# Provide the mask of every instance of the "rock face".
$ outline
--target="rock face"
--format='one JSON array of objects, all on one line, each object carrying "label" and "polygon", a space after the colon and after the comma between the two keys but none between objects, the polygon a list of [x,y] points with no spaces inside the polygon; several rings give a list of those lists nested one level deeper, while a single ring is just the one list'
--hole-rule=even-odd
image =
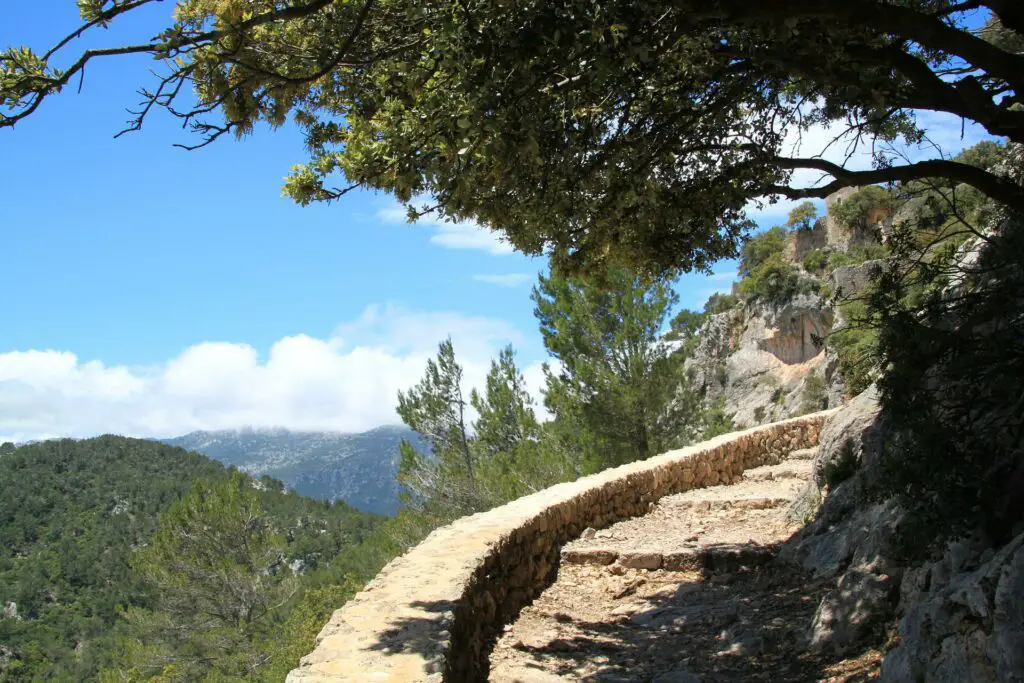
[{"label": "rock face", "polygon": [[[800,294],[781,302],[754,301],[738,305],[734,309],[710,316],[700,331],[698,344],[688,364],[696,385],[711,404],[721,402],[725,412],[739,428],[775,421],[810,411],[841,405],[844,398],[844,388],[838,372],[836,355],[823,343],[829,334],[842,326],[839,305],[863,292],[885,267],[885,262],[876,260],[833,268],[826,276],[805,270],[803,263],[809,252],[817,251],[824,257],[864,244],[878,242],[880,232],[875,228],[849,228],[830,214],[809,228],[796,228],[791,231],[782,257],[800,271],[803,281],[820,284],[822,291],[831,290],[831,295]],[[831,207],[851,196],[856,188],[846,188],[829,197],[826,204]],[[880,213],[868,218],[885,223],[889,217]]]},{"label": "rock face", "polygon": [[931,681],[1024,682],[1024,534],[1020,534],[996,552],[981,549],[984,544],[959,543],[952,545],[942,559],[907,572],[902,583],[903,614],[899,622],[900,644],[891,651],[883,662],[882,681],[900,682]]},{"label": "rock face", "polygon": [[[895,629],[899,642],[883,659],[881,680],[896,683],[915,683],[919,681],[990,683],[1024,682],[1024,532],[998,549],[979,537],[951,543],[939,560],[907,568],[894,559],[893,541],[902,515],[892,504],[869,503],[864,494],[867,484],[879,475],[877,458],[885,428],[879,414],[877,393],[872,387],[838,411],[824,425],[814,460],[815,479],[803,496],[794,503],[802,516],[813,515],[815,501],[824,499],[813,520],[782,548],[779,561],[797,564],[819,578],[835,578],[837,587],[824,596],[806,635],[811,647],[844,653],[864,642],[881,643],[887,629]],[[846,478],[837,477],[836,472],[846,472]]]},{"label": "rock face", "polygon": [[[754,305],[711,316],[701,331],[699,344],[688,364],[694,375],[695,382],[711,403],[723,399],[725,411],[739,428],[787,418],[796,414],[805,406],[809,377],[824,374],[825,353],[814,341],[824,337],[832,327],[834,314],[821,296],[802,295],[780,305]],[[826,407],[823,399],[813,409]]]}]

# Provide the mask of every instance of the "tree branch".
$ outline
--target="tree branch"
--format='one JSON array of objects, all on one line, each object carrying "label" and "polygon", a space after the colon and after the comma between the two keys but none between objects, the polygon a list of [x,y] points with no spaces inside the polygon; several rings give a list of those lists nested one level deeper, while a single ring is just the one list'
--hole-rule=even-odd
[{"label": "tree branch", "polygon": [[815,188],[794,188],[786,186],[765,186],[764,194],[779,194],[791,199],[810,198],[824,198],[836,191],[845,187],[894,182],[904,182],[939,177],[973,186],[991,198],[1018,210],[1024,210],[1024,188],[1006,179],[974,166],[949,160],[928,160],[902,166],[856,171],[852,171],[825,159],[777,157],[769,161],[785,169],[808,169],[819,170],[832,176],[836,180],[823,186]]}]

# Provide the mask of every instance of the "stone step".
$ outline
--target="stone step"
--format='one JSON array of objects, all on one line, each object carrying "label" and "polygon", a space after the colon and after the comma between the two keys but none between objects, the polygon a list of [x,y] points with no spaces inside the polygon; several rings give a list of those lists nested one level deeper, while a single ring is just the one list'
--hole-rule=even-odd
[{"label": "stone step", "polygon": [[726,510],[756,510],[773,509],[789,505],[793,501],[793,496],[738,496],[733,498],[699,499],[680,501],[674,506],[678,509],[696,512],[710,512]]},{"label": "stone step", "polygon": [[788,460],[813,460],[817,452],[817,447],[811,447],[813,448],[808,448],[791,451],[787,457]]},{"label": "stone step", "polygon": [[749,469],[743,473],[743,480],[756,482],[773,481],[783,479],[796,479],[808,481],[813,477],[813,462],[809,460],[788,460],[776,465],[765,466]]},{"label": "stone step", "polygon": [[771,561],[775,553],[774,549],[754,544],[732,545],[721,544],[701,546],[668,552],[641,549],[621,552],[611,548],[567,548],[562,550],[561,561],[568,564],[589,564],[603,566],[615,565],[619,567],[637,569],[679,571],[699,571],[707,573],[723,573],[759,566]]}]

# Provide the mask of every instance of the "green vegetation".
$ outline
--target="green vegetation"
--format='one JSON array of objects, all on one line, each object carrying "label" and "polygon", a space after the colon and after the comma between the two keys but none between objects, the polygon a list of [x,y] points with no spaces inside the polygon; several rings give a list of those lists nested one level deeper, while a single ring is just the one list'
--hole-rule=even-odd
[{"label": "green vegetation", "polygon": [[735,308],[738,302],[738,298],[730,294],[714,293],[709,297],[704,306],[704,315],[712,315],[726,312]]},{"label": "green vegetation", "polygon": [[[965,183],[1019,210],[1024,208],[1024,190],[988,171],[940,155],[905,163],[886,143],[925,140],[927,121],[914,113],[923,108],[976,122],[990,135],[1024,143],[1024,121],[1014,94],[1024,91],[1024,70],[1016,47],[1024,30],[1016,2],[987,0],[977,3],[824,0],[808,3],[683,0],[670,4],[638,0],[604,3],[586,9],[566,0],[507,5],[446,0],[366,2],[178,1],[163,28],[129,20],[156,1],[80,0],[82,25],[67,36],[54,35],[50,51],[11,46],[0,54],[0,127],[13,126],[79,79],[91,62],[144,53],[166,67],[149,86],[130,128],[143,128],[146,117],[166,108],[191,125],[198,146],[228,135],[245,136],[261,121],[275,127],[294,119],[305,131],[309,162],[293,168],[284,190],[299,203],[334,200],[352,186],[384,190],[415,207],[420,197],[437,204],[440,218],[472,219],[503,233],[520,251],[552,254],[560,265],[582,268],[619,263],[647,273],[702,266],[733,253],[750,225],[746,206],[769,194],[799,200],[822,198],[841,187],[943,178],[954,184]],[[824,162],[817,148],[795,157],[786,141],[815,123],[850,130],[875,150],[873,168],[862,170]],[[93,34],[111,25],[127,45],[89,53]],[[788,184],[801,171],[830,174],[834,179],[810,189]],[[981,33],[968,20],[980,8],[989,18]]]},{"label": "green vegetation", "polygon": [[[441,343],[437,357],[428,361],[424,377],[415,387],[399,394],[399,413],[405,423],[431,444],[431,453],[420,453],[409,442],[402,445],[399,479],[402,484],[409,543],[430,529],[458,517],[486,509],[562,481],[649,456],[732,428],[720,405],[705,409],[682,368],[704,315],[684,310],[674,317],[668,339],[683,340],[682,348],[675,350],[658,337],[677,298],[666,281],[648,279],[614,268],[599,282],[555,276],[541,277],[533,294],[544,343],[557,365],[545,366],[544,402],[553,419],[540,425],[511,348],[504,349],[492,364],[483,393],[473,392],[467,404],[460,387],[462,371],[450,340]],[[471,423],[466,416],[470,404],[477,416]]]},{"label": "green vegetation", "polygon": [[541,277],[533,296],[545,346],[560,367],[546,371],[548,389],[545,400],[548,409],[570,432],[586,434],[590,447],[585,450],[588,472],[646,457],[690,441],[700,432],[699,399],[689,387],[689,381],[683,370],[684,354],[674,353],[658,339],[677,297],[665,280],[651,281],[619,268],[610,272],[608,285],[560,277]]},{"label": "green vegetation", "polygon": [[845,251],[833,251],[828,258],[828,269],[833,270],[841,266],[858,265],[870,260],[883,260],[889,257],[890,252],[885,245],[873,242],[855,244]]},{"label": "green vegetation", "polygon": [[872,383],[879,360],[877,320],[872,318],[864,301],[855,301],[840,306],[840,314],[844,320],[844,325],[828,336],[828,342],[837,353],[838,371],[843,379],[846,394],[852,397],[866,390]]},{"label": "green vegetation", "polygon": [[[288,563],[299,562],[306,568],[299,594],[273,617],[285,620],[289,606],[301,601],[301,589],[320,580],[339,580],[333,565],[342,554],[374,539],[382,519],[339,504],[327,504],[284,492],[276,480],[243,477],[200,455],[148,441],[108,436],[80,441],[62,440],[24,446],[2,456],[0,467],[0,602],[16,602],[20,620],[0,619],[0,642],[14,651],[5,680],[94,680],[101,668],[111,665],[113,650],[140,633],[129,615],[143,611],[166,617],[162,599],[146,572],[134,571],[130,566],[147,551],[141,551],[182,516],[182,500],[193,486],[222,486],[233,482],[236,489],[247,487],[249,505],[258,503],[264,523],[286,541],[279,548]],[[360,566],[339,566],[339,570],[359,575]],[[278,648],[297,647],[282,636]],[[379,560],[367,553],[371,566]]]},{"label": "green vegetation", "polygon": [[[894,261],[910,265],[885,274],[866,304],[878,333],[878,362],[886,369],[880,379],[890,436],[881,461],[885,472],[878,495],[895,495],[909,513],[903,534],[907,553],[919,554],[942,544],[944,540],[979,526],[998,541],[1006,540],[1014,526],[1024,515],[1019,492],[1024,465],[1019,445],[1019,401],[1009,398],[1022,396],[1024,320],[1020,313],[1024,254],[1024,216],[994,206],[970,188],[936,182],[902,188],[913,201],[914,221],[901,227],[893,239]],[[993,164],[1006,155],[1004,147],[987,143],[960,156],[965,162]],[[976,264],[962,257],[966,250],[981,250]],[[1018,173],[1022,170],[1019,155],[1014,162]]]},{"label": "green vegetation", "polygon": [[890,212],[894,209],[895,199],[892,192],[877,185],[868,185],[859,189],[844,200],[838,201],[830,208],[832,215],[841,223],[851,228],[863,230],[871,227],[869,220],[874,213],[878,211]]},{"label": "green vegetation", "polygon": [[786,226],[791,229],[800,229],[809,230],[814,227],[817,217],[817,209],[813,202],[805,201],[798,205],[789,213]]},{"label": "green vegetation", "polygon": [[798,413],[802,415],[816,412],[827,408],[827,388],[825,380],[822,376],[816,373],[811,373],[804,380],[802,397]]},{"label": "green vegetation", "polygon": [[[611,272],[613,289],[552,276],[535,293],[546,345],[560,365],[549,370],[545,404],[556,419],[537,428],[510,351],[495,362],[476,425],[467,426],[454,351],[445,347],[420,384],[400,397],[400,414],[438,450],[401,453],[408,508],[377,536],[367,518],[268,489],[260,495],[268,532],[256,530],[257,547],[307,561],[339,585],[352,567],[369,570],[396,549],[383,538],[414,537],[448,515],[483,507],[542,482],[648,455],[699,433],[703,424],[678,359],[653,341],[665,322],[672,299],[644,276],[704,267],[733,254],[752,226],[745,207],[760,197],[820,198],[840,187],[868,185],[836,209],[842,222],[864,228],[874,208],[905,208],[909,218],[892,238],[893,263],[876,288],[842,311],[848,326],[832,338],[849,391],[862,387],[878,372],[892,440],[886,451],[882,495],[895,495],[908,511],[911,536],[937,540],[980,524],[1002,540],[1022,515],[1019,493],[1023,472],[1019,427],[1024,328],[1021,314],[1024,189],[992,168],[1004,149],[990,142],[958,157],[901,163],[886,143],[925,140],[921,108],[976,122],[993,136],[1024,144],[1020,3],[990,0],[975,3],[820,0],[814,3],[674,2],[573,3],[562,0],[516,4],[460,2],[181,1],[164,31],[125,37],[131,46],[67,55],[74,45],[156,0],[80,0],[83,25],[44,54],[16,46],[0,52],[0,127],[11,127],[80,77],[91,60],[148,53],[166,67],[131,126],[163,107],[190,122],[201,143],[294,119],[305,132],[310,161],[293,169],[284,190],[299,203],[334,200],[353,187],[386,190],[416,213],[419,198],[429,197],[441,219],[478,220],[527,254],[551,253],[557,272]],[[136,662],[131,643],[132,608],[149,610],[160,625],[177,617],[174,594],[153,587],[153,572],[130,573],[125,560],[162,525],[188,525],[187,503],[169,510],[196,477],[227,480],[193,457],[138,458],[144,442],[100,441],[50,443],[3,453],[1,590],[17,597],[27,619],[0,621],[0,637],[16,648],[11,679],[82,680],[108,664],[105,641],[120,632],[125,661]],[[778,301],[812,287],[784,257],[785,231],[776,227],[742,245],[740,294],[747,301]],[[852,170],[811,155],[793,158],[783,141],[809,124],[848,124],[876,146],[873,169]],[[299,588],[291,615],[266,611],[243,633],[242,650],[263,638],[263,619],[282,619],[282,634],[306,633],[319,614]],[[285,661],[241,662],[205,654],[204,664],[186,675],[256,678]],[[835,179],[810,189],[787,185],[800,170],[822,171]],[[957,257],[959,247],[988,243],[974,274]],[[990,12],[984,31],[971,30],[967,13],[981,8]],[[284,569],[265,586],[272,596],[290,590]],[[805,206],[790,221],[803,230],[812,220]],[[141,644],[146,659],[167,641]],[[105,448],[135,463],[126,470]],[[210,653],[200,637],[186,648]],[[137,508],[115,514],[124,498]],[[97,458],[68,456],[92,448]]]},{"label": "green vegetation", "polygon": [[827,264],[829,263],[829,258],[823,251],[815,249],[810,250],[806,253],[802,264],[805,270],[811,273],[818,275],[823,273]]}]

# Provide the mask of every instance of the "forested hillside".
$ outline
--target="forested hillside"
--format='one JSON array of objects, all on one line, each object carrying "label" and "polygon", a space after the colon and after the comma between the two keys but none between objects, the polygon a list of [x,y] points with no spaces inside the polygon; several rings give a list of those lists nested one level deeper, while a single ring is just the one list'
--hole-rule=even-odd
[{"label": "forested hillside", "polygon": [[[119,641],[131,638],[136,624],[124,618],[125,610],[160,608],[157,592],[145,573],[132,566],[132,556],[151,543],[163,515],[192,490],[196,482],[223,486],[232,484],[232,471],[201,455],[150,441],[103,435],[95,439],[51,441],[24,446],[0,456],[0,601],[4,612],[0,622],[0,680],[93,680],[102,667],[109,666]],[[272,532],[283,539],[280,574],[303,574],[306,581],[373,533],[381,518],[354,510],[343,503],[327,504],[282,491],[281,483],[267,477],[257,480],[235,474],[243,489],[255,496]],[[285,619],[287,609],[274,618]]]}]

